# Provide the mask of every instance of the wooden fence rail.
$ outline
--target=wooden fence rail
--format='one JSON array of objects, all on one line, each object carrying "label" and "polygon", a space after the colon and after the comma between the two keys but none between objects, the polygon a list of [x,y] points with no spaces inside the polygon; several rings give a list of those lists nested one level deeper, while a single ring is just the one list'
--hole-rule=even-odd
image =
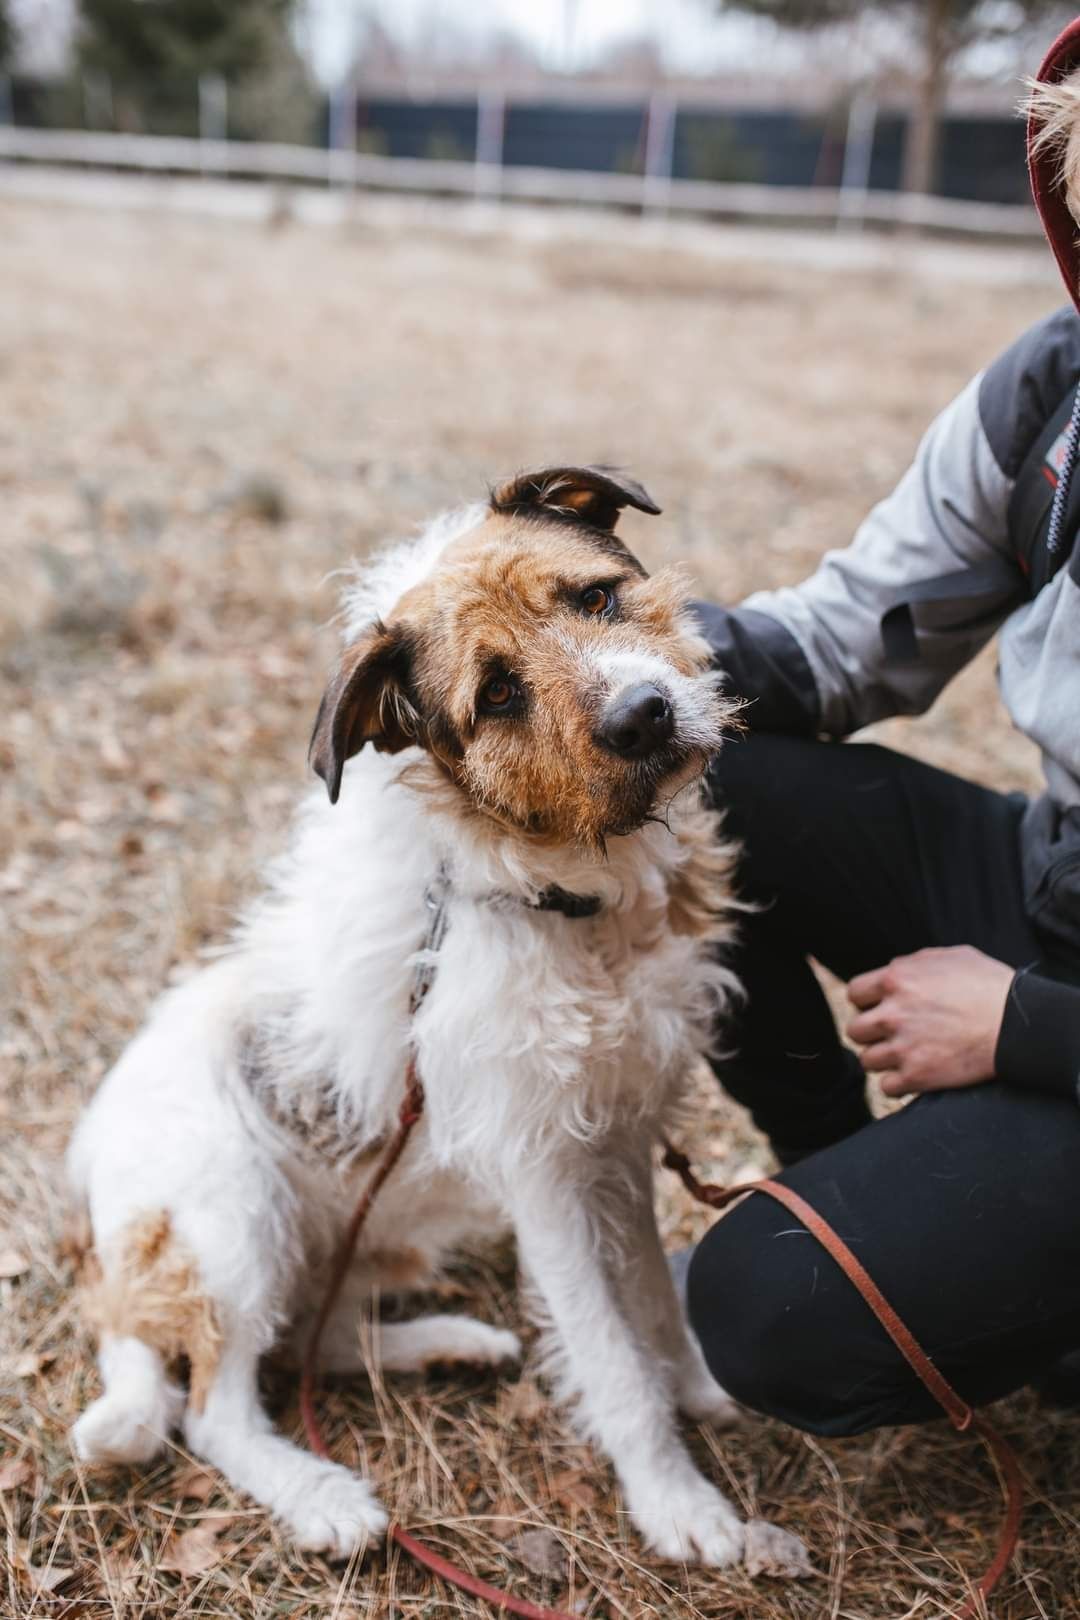
[{"label": "wooden fence rail", "polygon": [[152,174],[203,175],[328,186],[570,205],[796,224],[901,227],[937,232],[1035,240],[1041,233],[1033,208],[886,192],[832,188],[800,188],[659,178],[654,174],[620,174],[368,155],[347,150],[264,143],[31,129],[0,125],[0,160],[102,170],[131,170]]}]

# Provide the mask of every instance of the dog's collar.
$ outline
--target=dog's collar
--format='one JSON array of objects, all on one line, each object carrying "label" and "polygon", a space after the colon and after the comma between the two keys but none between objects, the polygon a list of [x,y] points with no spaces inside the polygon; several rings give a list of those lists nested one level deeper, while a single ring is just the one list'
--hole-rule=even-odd
[{"label": "dog's collar", "polygon": [[542,911],[557,912],[570,919],[586,919],[596,916],[602,907],[602,899],[596,895],[583,895],[570,892],[557,885],[551,885],[541,891],[534,901],[523,902],[531,909]]},{"label": "dog's collar", "polygon": [[[415,1016],[434,981],[438,955],[447,932],[449,903],[452,895],[452,884],[446,867],[442,866],[425,892],[424,901],[429,917],[421,952],[415,964],[410,999],[410,1013]],[[574,920],[592,918],[602,909],[600,896],[575,894],[556,885],[548,885],[532,901],[498,893],[490,897],[488,902],[520,904],[531,910],[555,912]]]},{"label": "dog's collar", "polygon": [[[528,899],[497,890],[485,897],[487,903],[502,906],[520,905],[529,910],[558,913],[572,920],[585,920],[596,916],[604,906],[601,897],[594,894],[580,894],[569,891],[556,884],[552,884],[539,891],[534,899]],[[437,951],[445,931],[447,906],[453,894],[453,884],[446,866],[442,866],[425,893],[425,904],[429,912],[429,932],[424,949]]]}]

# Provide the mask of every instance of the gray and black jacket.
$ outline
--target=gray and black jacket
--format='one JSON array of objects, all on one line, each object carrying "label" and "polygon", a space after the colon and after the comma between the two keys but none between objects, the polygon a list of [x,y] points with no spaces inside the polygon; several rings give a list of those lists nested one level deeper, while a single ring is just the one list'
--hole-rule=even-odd
[{"label": "gray and black jacket", "polygon": [[[1017,476],[1046,445],[1048,504],[1052,496],[1056,427],[1080,383],[1080,315],[1070,307],[1037,324],[966,388],[932,424],[897,489],[870,513],[848,548],[826,554],[813,576],[796,587],[755,594],[735,610],[700,605],[702,624],[733,690],[750,700],[750,727],[841,739],[884,717],[925,712],[953,676],[997,633],[1000,691],[1014,723],[1041,748],[1047,791],[1030,803],[1022,823],[1022,858],[1028,913],[1048,949],[1080,962],[1080,542],[1080,472],[1075,476],[1059,540],[1063,564],[1035,594],[1017,533]],[[1001,1079],[1076,1094],[1080,1072],[1080,987],[1041,976],[1036,968],[1018,976],[997,1051]]]}]

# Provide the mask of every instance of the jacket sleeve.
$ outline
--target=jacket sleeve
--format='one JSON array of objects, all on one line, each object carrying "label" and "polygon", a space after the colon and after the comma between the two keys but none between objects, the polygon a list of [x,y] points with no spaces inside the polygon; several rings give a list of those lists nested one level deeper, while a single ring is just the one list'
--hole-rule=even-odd
[{"label": "jacket sleeve", "polygon": [[[1023,579],[1008,544],[1007,511],[1013,483],[996,458],[980,414],[980,375],[948,406],[927,431],[912,465],[893,492],[870,513],[847,548],[828,553],[812,576],[796,587],[757,593],[736,609],[700,608],[701,625],[733,692],[750,700],[749,725],[842,737],[887,715],[920,713],[928,708],[953,675],[979,651],[1023,595]],[[901,658],[886,650],[882,622],[896,613],[908,615],[910,652]]]},{"label": "jacket sleeve", "polygon": [[994,1069],[999,1079],[1016,1087],[1058,1093],[1080,1102],[1080,985],[1064,983],[1043,975],[1036,966],[1019,970],[1013,980],[997,1044]]}]

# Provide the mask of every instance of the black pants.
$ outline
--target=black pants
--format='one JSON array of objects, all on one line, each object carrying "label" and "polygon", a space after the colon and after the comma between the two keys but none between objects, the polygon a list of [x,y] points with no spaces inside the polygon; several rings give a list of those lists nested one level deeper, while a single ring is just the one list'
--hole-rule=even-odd
[{"label": "black pants", "polygon": [[[971,1403],[986,1403],[1029,1382],[1080,1342],[1080,1108],[1070,1099],[992,1084],[925,1095],[882,1122],[869,1123],[861,1068],[841,1043],[807,955],[846,979],[925,946],[967,943],[1017,967],[1043,955],[1023,909],[1017,833],[1022,804],[878,747],[829,745],[763,734],[727,746],[710,772],[711,788],[744,846],[742,889],[761,908],[745,921],[738,965],[750,998],[734,1037],[738,1055],[716,1071],[791,1164],[782,1177],[838,1229],[950,1381]],[[813,1237],[773,1200],[752,1196],[715,1224],[692,1257],[688,1288],[690,1317],[714,1376],[743,1403],[817,1434],[841,1435],[940,1415],[854,1289]]]}]

